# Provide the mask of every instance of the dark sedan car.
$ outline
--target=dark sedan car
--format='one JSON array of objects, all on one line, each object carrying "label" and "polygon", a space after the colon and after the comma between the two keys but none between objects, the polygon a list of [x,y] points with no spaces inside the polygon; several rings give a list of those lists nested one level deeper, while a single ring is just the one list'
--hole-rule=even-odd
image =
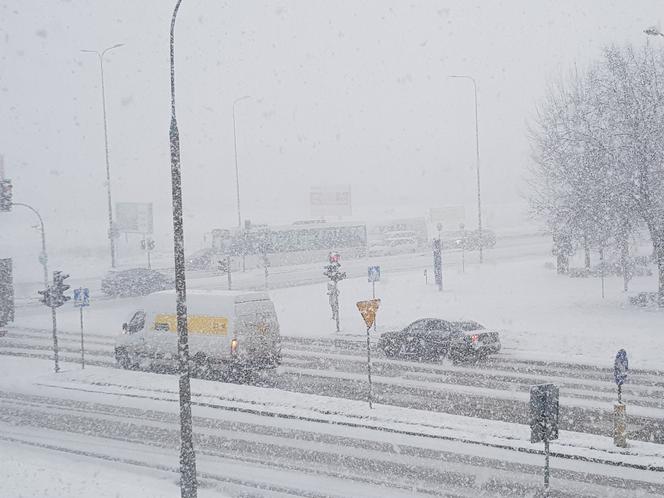
[{"label": "dark sedan car", "polygon": [[119,297],[137,296],[150,294],[150,293],[174,288],[174,280],[157,271],[144,268],[137,268],[128,270],[110,271],[103,279],[101,285],[102,292],[110,296]]},{"label": "dark sedan car", "polygon": [[428,318],[415,321],[400,331],[387,332],[382,334],[378,342],[378,346],[387,357],[411,358],[421,360],[437,360],[448,356],[455,362],[480,358],[499,351],[501,347],[498,332],[486,331],[483,326],[476,322],[471,321],[455,322],[439,319]]}]

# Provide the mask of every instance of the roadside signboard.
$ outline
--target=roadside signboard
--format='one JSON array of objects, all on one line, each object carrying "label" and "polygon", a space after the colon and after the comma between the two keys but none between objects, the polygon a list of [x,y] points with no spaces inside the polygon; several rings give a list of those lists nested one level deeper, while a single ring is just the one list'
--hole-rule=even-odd
[{"label": "roadside signboard", "polygon": [[311,214],[318,217],[333,216],[352,216],[351,191],[351,185],[321,185],[319,186],[312,186],[310,190],[310,198]]},{"label": "roadside signboard", "polygon": [[357,302],[356,305],[362,316],[368,329],[372,327],[376,317],[376,313],[380,305],[380,299],[372,299],[370,300]]},{"label": "roadside signboard", "polygon": [[90,296],[88,288],[78,288],[74,290],[74,307],[86,307],[90,305]]},{"label": "roadside signboard", "polygon": [[127,202],[125,203],[116,203],[114,229],[118,232],[128,233],[153,234],[153,212],[152,203],[139,203]]},{"label": "roadside signboard", "polygon": [[368,269],[368,282],[371,283],[380,281],[380,266],[369,266]]}]

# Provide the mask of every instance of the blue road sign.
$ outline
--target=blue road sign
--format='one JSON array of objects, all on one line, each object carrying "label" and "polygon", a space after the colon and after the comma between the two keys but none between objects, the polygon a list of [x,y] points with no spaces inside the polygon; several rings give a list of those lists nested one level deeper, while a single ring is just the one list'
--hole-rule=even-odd
[{"label": "blue road sign", "polygon": [[89,290],[88,288],[79,288],[74,290],[74,307],[86,307],[90,305],[90,301]]},{"label": "blue road sign", "polygon": [[368,282],[376,282],[380,281],[380,266],[369,266],[368,269]]},{"label": "blue road sign", "polygon": [[615,358],[614,367],[614,376],[615,382],[619,387],[625,382],[627,378],[628,366],[628,359],[626,351],[624,349],[620,349],[617,353]]}]

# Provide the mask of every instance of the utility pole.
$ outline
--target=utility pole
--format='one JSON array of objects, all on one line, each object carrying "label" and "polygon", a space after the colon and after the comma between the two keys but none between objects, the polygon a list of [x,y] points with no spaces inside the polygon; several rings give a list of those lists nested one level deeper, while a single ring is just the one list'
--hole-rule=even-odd
[{"label": "utility pole", "polygon": [[196,460],[193,442],[188,337],[187,322],[186,290],[182,201],[179,133],[176,118],[175,103],[174,31],[177,14],[182,0],[177,0],[173,13],[170,29],[170,72],[171,94],[171,118],[169,134],[170,142],[173,216],[177,323],[179,363],[180,376],[179,381],[180,415],[181,444],[180,451],[180,468],[181,476],[180,480],[181,498],[197,498]]}]

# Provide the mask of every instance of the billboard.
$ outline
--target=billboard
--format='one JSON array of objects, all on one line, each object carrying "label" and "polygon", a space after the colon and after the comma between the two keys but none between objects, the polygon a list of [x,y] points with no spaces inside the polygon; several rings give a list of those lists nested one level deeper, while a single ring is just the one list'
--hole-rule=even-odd
[{"label": "billboard", "polygon": [[153,234],[153,216],[152,203],[116,203],[115,218],[115,227],[117,232],[128,233]]},{"label": "billboard", "polygon": [[351,185],[322,185],[320,186],[312,186],[310,190],[310,199],[311,213],[314,217],[337,216],[352,216],[351,197]]},{"label": "billboard", "polygon": [[449,206],[430,208],[429,213],[430,221],[435,224],[438,223],[442,223],[443,227],[456,229],[460,224],[465,222],[465,207],[462,205],[452,205],[454,206]]}]

